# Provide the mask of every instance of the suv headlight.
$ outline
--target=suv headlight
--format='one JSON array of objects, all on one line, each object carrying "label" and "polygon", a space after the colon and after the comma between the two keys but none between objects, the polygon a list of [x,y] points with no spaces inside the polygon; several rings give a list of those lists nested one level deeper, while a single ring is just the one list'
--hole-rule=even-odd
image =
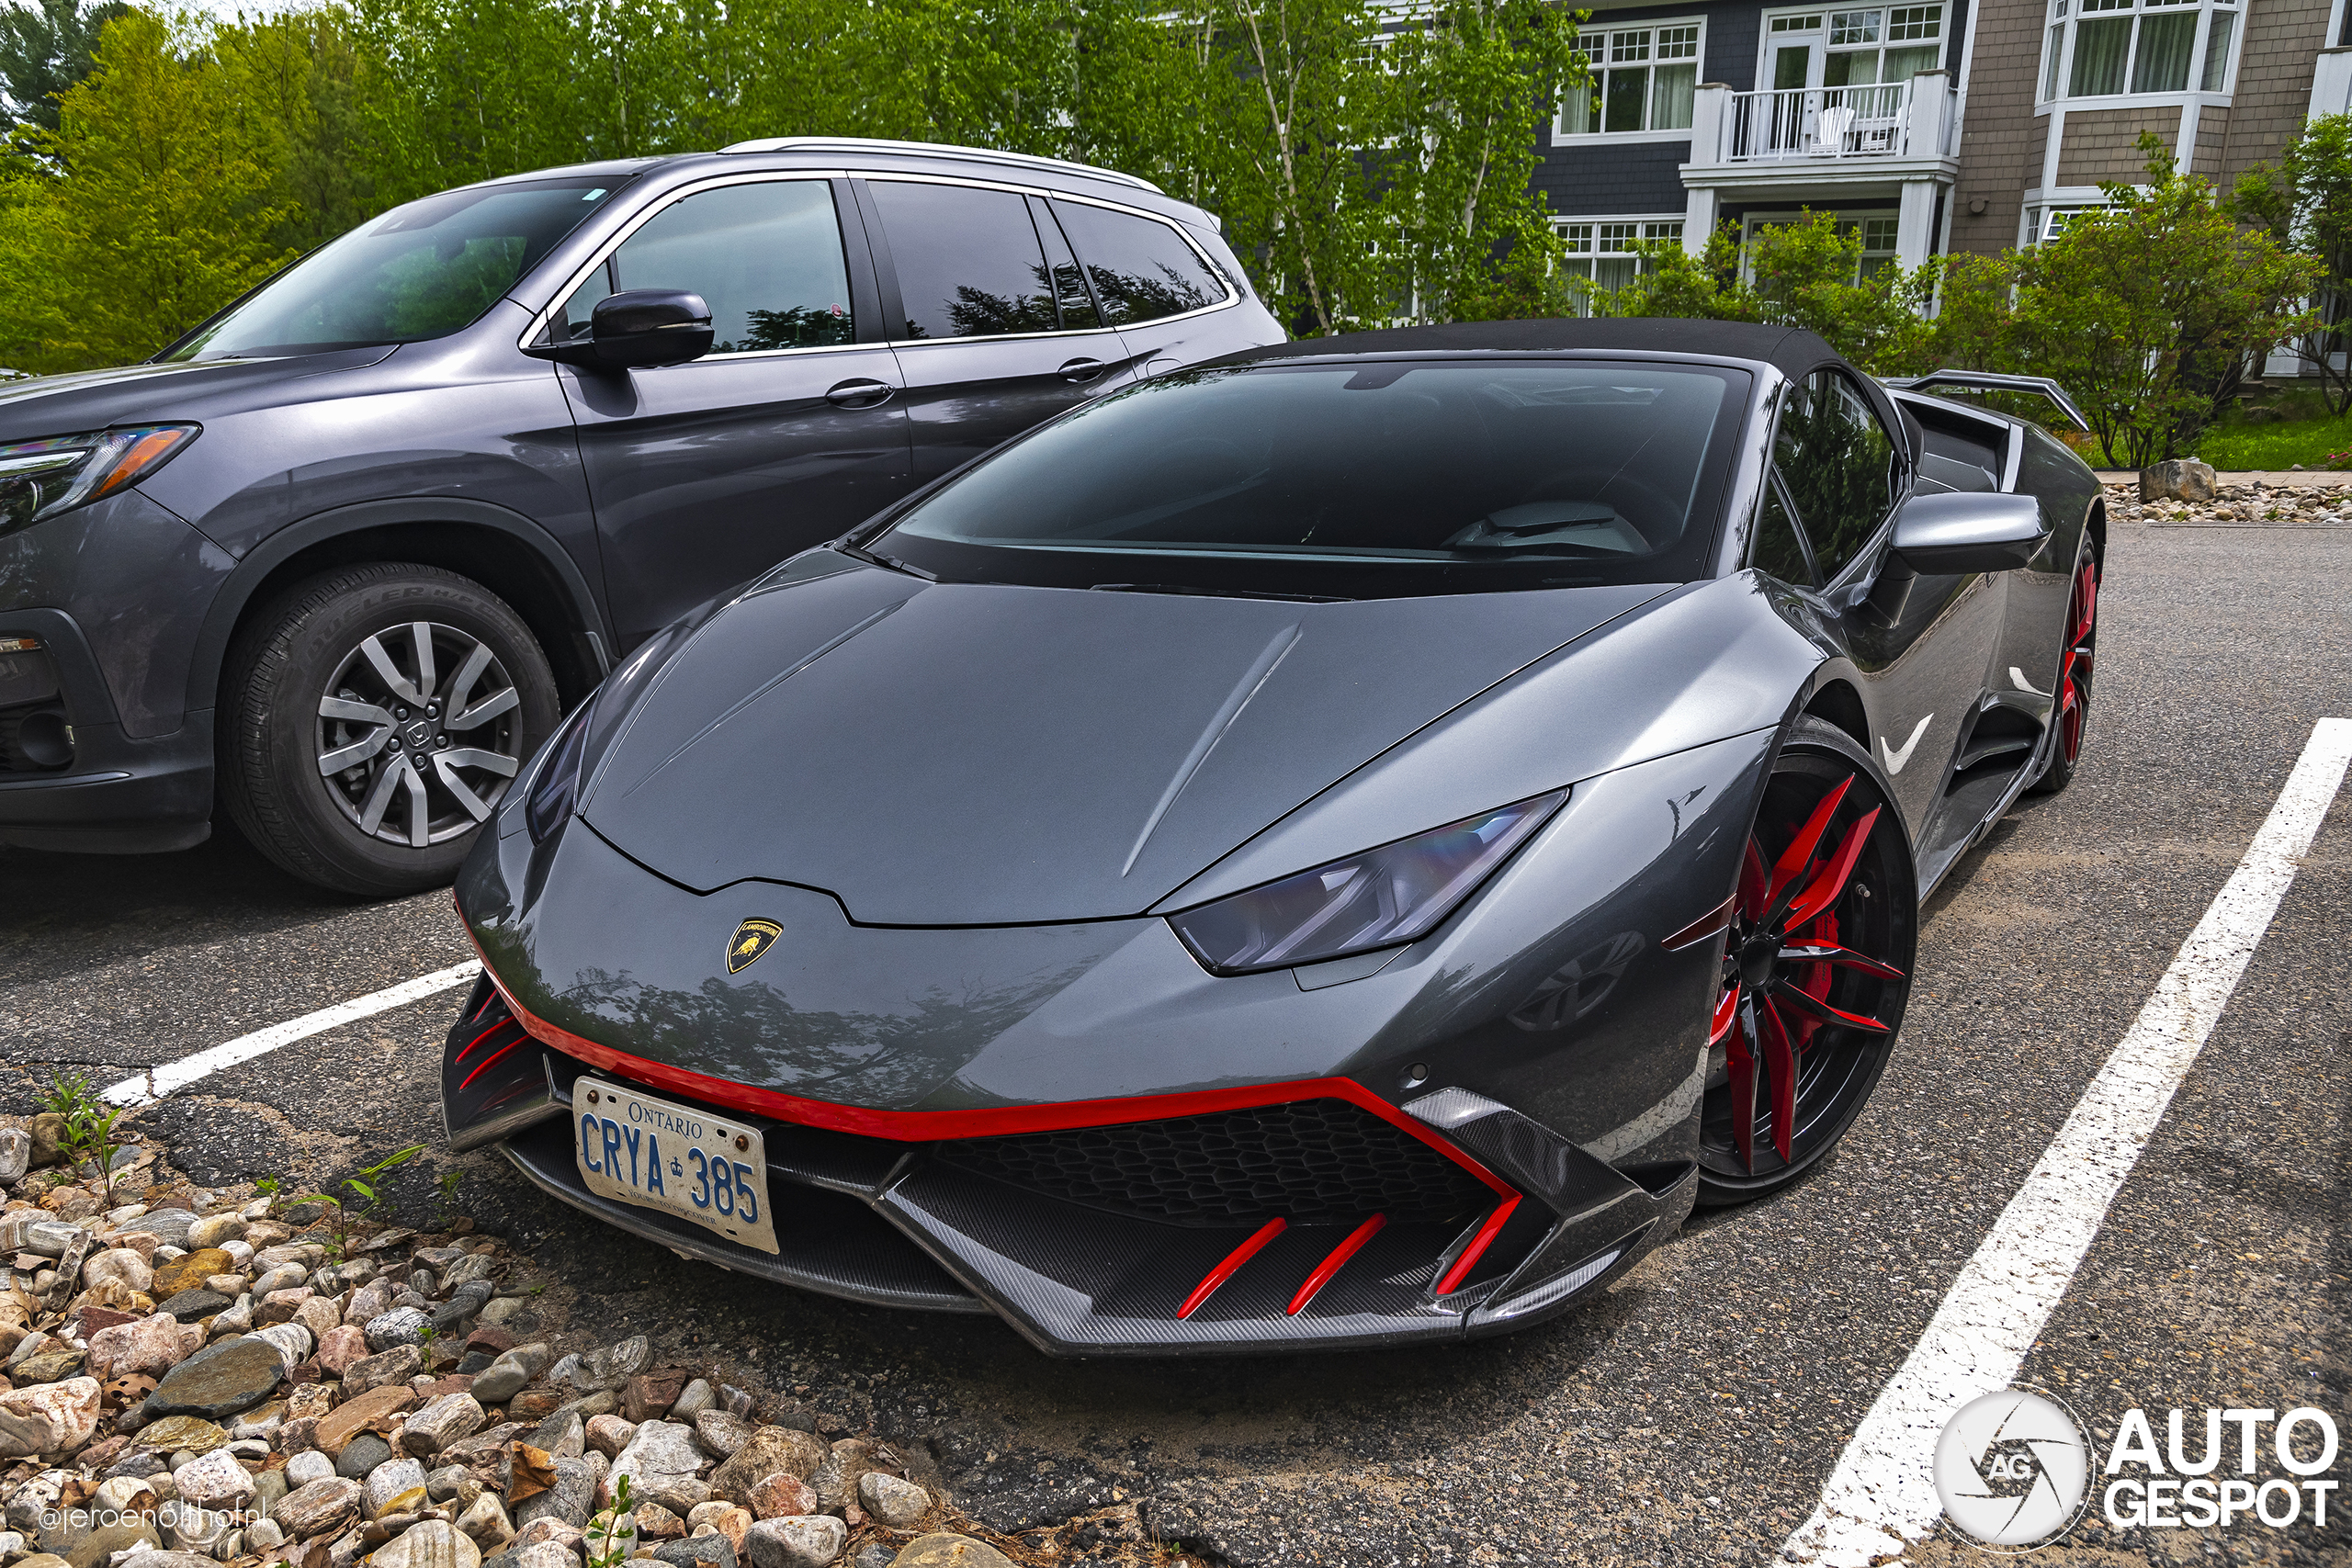
[{"label": "suv headlight", "polygon": [[90,434],[0,445],[0,536],[124,490],[151,475],[201,433],[195,423],[117,428]]},{"label": "suv headlight", "polygon": [[1169,917],[1170,925],[1204,966],[1222,976],[1313,963],[1414,941],[1436,927],[1568,797],[1564,790],[1484,813]]}]

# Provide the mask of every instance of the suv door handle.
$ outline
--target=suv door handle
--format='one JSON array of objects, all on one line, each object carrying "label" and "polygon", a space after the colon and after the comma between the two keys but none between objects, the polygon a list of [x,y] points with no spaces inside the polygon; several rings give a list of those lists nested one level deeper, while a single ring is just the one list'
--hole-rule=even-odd
[{"label": "suv door handle", "polygon": [[828,389],[824,396],[828,401],[839,407],[854,409],[876,406],[888,400],[897,389],[888,384],[866,378],[855,378],[839,383]]},{"label": "suv door handle", "polygon": [[1107,367],[1102,362],[1091,358],[1081,357],[1069,360],[1059,367],[1057,373],[1065,380],[1072,383],[1082,384],[1099,377]]}]

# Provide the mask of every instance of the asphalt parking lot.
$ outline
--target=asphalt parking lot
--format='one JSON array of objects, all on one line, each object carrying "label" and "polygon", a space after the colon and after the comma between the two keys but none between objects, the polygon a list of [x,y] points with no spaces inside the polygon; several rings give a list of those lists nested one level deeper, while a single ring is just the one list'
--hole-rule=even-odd
[{"label": "asphalt parking lot", "polygon": [[[2100,660],[2082,777],[2064,795],[2028,799],[1933,897],[1922,931],[1919,978],[1894,1065],[1834,1163],[1780,1201],[1701,1217],[1600,1298],[1526,1334],[1446,1351],[1213,1363],[1093,1365],[1046,1361],[992,1320],[899,1315],[789,1292],[678,1260],[539,1199],[492,1155],[418,1165],[398,1190],[417,1205],[443,1168],[462,1168],[458,1206],[532,1252],[572,1336],[639,1333],[929,1452],[959,1505],[1007,1530],[1119,1499],[1147,1499],[1157,1529],[1235,1563],[1768,1562],[1813,1511],[1849,1438],[2247,850],[2321,718],[2352,716],[2352,529],[2127,525],[2114,530],[2101,605]],[[2188,1410],[2194,1454],[2206,1406],[2352,1413],[2352,789],[2338,795],[2234,992],[2019,1373],[2066,1400],[2106,1446],[2127,1410]],[[444,894],[359,907],[299,887],[231,837],[174,857],[108,862],[0,851],[0,1113],[26,1112],[51,1066],[80,1067],[103,1083],[471,957]],[[436,1057],[457,990],[332,1030],[205,1078],[139,1117],[197,1180],[319,1182],[438,1132]],[[2352,1562],[2352,1527],[2333,1508],[2324,1526],[2111,1529],[2096,1509],[2052,1558],[2082,1562]],[[1930,1539],[1914,1561],[1974,1560],[1973,1550]]]}]

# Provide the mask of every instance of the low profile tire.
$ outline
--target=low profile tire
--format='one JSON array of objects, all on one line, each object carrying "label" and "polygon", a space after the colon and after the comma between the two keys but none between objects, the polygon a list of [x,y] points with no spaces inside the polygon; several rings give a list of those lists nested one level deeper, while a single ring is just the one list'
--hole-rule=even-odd
[{"label": "low profile tire", "polygon": [[235,825],[254,846],[293,875],[336,891],[369,897],[406,895],[448,883],[525,761],[559,722],[560,699],[546,656],[515,611],[479,583],[438,567],[378,562],[337,570],[295,585],[258,609],[234,642],[223,678],[220,773],[223,800]]},{"label": "low profile tire", "polygon": [[1824,1161],[1860,1112],[1889,1058],[1903,1017],[1916,951],[1918,896],[1907,837],[1881,773],[1842,729],[1802,716],[1785,741],[1769,777],[1735,888],[1701,1113],[1699,1203],[1717,1206],[1754,1200],[1793,1184]]},{"label": "low profile tire", "polygon": [[2056,730],[2046,767],[2030,789],[2033,794],[2053,794],[2067,788],[2077,773],[2094,671],[2098,568],[2087,531],[2079,547],[2063,631],[2052,721]]}]

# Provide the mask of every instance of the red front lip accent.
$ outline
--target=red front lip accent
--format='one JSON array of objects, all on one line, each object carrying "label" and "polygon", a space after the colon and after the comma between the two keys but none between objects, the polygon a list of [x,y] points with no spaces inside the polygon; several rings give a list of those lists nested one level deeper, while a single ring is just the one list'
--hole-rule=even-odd
[{"label": "red front lip accent", "polygon": [[1348,1077],[1334,1077],[1166,1094],[976,1110],[916,1111],[877,1110],[805,1099],[726,1080],[623,1053],[566,1031],[529,1012],[503,983],[483,953],[483,971],[526,1032],[552,1049],[637,1081],[729,1108],[797,1124],[901,1142],[928,1142],[1116,1125],[1325,1098],[1340,1099],[1374,1114],[1436,1150],[1494,1190],[1498,1200],[1471,1244],[1448,1270],[1436,1293],[1447,1293],[1466,1277],[1522,1198],[1518,1190],[1425,1124]]}]

